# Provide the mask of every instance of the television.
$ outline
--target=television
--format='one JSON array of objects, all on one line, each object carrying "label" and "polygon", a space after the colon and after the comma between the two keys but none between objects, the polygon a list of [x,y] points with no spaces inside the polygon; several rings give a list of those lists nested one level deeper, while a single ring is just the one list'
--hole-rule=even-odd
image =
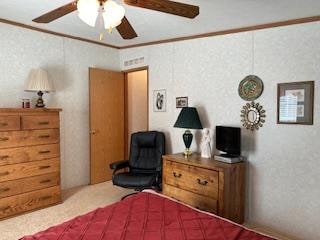
[{"label": "television", "polygon": [[223,152],[225,153],[220,155],[222,156],[229,157],[237,157],[241,155],[241,129],[237,127],[220,126],[216,126],[216,133],[215,131],[216,139],[216,149]]}]

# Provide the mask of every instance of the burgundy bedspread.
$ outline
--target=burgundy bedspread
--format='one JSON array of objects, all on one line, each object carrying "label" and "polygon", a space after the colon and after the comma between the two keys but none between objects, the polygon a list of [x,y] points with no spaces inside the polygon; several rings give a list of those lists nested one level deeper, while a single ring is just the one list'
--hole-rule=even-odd
[{"label": "burgundy bedspread", "polygon": [[241,227],[220,218],[203,213],[171,200],[152,193],[143,192],[136,194],[116,203],[103,208],[99,208],[85,215],[77,217],[71,220],[38,233],[32,236],[25,236],[22,240],[75,240],[79,239],[84,240],[165,240],[271,240],[272,238],[267,237]]}]

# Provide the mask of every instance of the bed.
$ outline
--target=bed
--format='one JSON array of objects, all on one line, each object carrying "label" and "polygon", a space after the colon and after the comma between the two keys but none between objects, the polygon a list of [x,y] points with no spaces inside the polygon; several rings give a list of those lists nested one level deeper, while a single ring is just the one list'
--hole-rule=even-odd
[{"label": "bed", "polygon": [[243,227],[230,221],[206,212],[201,211],[180,203],[172,199],[152,191],[148,190],[128,197],[123,200],[102,208],[99,208],[93,211],[38,233],[31,236],[25,236],[20,240],[75,240],[79,239],[84,240],[187,240],[270,240],[274,239]]}]

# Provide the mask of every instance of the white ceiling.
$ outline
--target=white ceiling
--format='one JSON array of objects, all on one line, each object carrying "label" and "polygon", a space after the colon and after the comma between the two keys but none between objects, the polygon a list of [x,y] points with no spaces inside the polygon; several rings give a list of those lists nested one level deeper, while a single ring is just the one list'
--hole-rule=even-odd
[{"label": "white ceiling", "polygon": [[[200,14],[194,19],[190,19],[167,14],[145,9],[124,5],[126,12],[126,16],[131,23],[138,35],[138,37],[132,40],[123,40],[115,29],[112,34],[106,34],[103,42],[109,44],[121,47],[124,46],[154,41],[218,31],[280,21],[320,15],[320,0],[174,0],[176,1],[200,6]],[[9,20],[61,33],[92,40],[99,41],[99,34],[102,28],[91,28],[79,19],[76,12],[74,12],[48,24],[39,24],[32,22],[32,19],[72,1],[70,0],[0,0],[0,17]],[[116,1],[123,4],[121,0]]]}]

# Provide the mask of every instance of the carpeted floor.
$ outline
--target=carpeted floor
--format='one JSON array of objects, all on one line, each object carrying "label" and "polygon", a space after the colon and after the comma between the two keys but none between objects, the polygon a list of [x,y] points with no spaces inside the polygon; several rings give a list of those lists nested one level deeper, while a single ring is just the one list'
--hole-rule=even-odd
[{"label": "carpeted floor", "polygon": [[15,217],[0,221],[0,240],[16,240],[23,236],[35,233],[57,224],[61,223],[79,215],[84,214],[99,207],[105,206],[117,201],[123,196],[134,191],[113,186],[111,181],[99,184],[80,187],[68,190],[63,193],[63,203],[58,205],[36,211]]}]

